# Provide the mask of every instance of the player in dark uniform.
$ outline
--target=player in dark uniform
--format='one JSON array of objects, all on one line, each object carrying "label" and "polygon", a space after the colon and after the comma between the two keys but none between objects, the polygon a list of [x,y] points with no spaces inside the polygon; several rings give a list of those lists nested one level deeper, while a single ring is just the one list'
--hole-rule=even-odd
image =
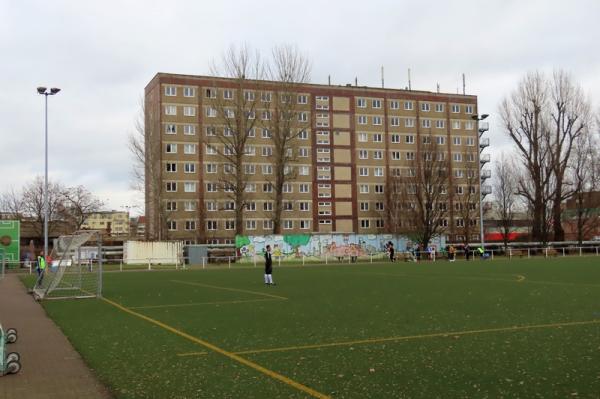
[{"label": "player in dark uniform", "polygon": [[266,246],[265,257],[265,272],[264,276],[265,284],[268,285],[276,285],[273,281],[272,274],[272,257],[270,244]]}]

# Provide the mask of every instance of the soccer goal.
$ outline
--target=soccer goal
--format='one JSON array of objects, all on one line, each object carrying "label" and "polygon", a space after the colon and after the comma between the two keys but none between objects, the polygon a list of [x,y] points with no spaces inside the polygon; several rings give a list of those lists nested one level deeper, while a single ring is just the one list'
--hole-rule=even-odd
[{"label": "soccer goal", "polygon": [[[101,247],[102,239],[99,231],[91,230],[83,230],[70,235],[61,236],[55,241],[54,249],[57,259],[47,264],[45,270],[39,274],[33,290],[34,296],[38,299],[53,299],[86,298],[100,297],[102,292],[102,264]],[[97,258],[90,257],[86,258],[82,257],[82,247],[87,243],[96,247]]]}]

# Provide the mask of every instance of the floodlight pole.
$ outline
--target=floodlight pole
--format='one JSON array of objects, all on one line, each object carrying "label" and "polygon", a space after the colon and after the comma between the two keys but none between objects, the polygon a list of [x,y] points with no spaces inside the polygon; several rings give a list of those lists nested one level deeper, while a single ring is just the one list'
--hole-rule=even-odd
[{"label": "floodlight pole", "polygon": [[48,257],[48,228],[49,206],[48,179],[48,96],[57,94],[60,90],[59,88],[51,88],[49,92],[45,87],[38,87],[37,90],[38,94],[45,96],[45,163],[43,199],[44,205],[44,258]]}]

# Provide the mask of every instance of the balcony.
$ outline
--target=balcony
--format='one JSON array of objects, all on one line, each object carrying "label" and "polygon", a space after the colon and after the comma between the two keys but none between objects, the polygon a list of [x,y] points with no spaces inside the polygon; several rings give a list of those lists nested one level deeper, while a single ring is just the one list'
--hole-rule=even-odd
[{"label": "balcony", "polygon": [[480,162],[481,166],[485,165],[486,163],[490,162],[491,159],[490,154],[481,154],[480,157]]},{"label": "balcony", "polygon": [[479,122],[478,131],[480,135],[480,136],[484,133],[489,130],[489,123],[487,122]]},{"label": "balcony", "polygon": [[481,193],[482,197],[484,197],[492,193],[492,187],[488,185],[482,185],[481,188]]},{"label": "balcony", "polygon": [[480,149],[483,149],[489,146],[490,144],[489,138],[482,138],[481,140],[480,138],[479,145]]},{"label": "balcony", "polygon": [[487,170],[482,170],[481,173],[480,178],[481,176],[481,182],[484,182],[486,179],[491,178],[491,171],[486,169]]}]

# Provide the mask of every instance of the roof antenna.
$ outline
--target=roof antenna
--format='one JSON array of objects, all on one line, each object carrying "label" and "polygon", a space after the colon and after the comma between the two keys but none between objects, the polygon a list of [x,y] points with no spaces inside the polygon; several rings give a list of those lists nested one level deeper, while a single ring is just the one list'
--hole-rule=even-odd
[{"label": "roof antenna", "polygon": [[437,92],[439,95],[440,91],[440,85],[441,84],[437,83]]},{"label": "roof antenna", "polygon": [[466,86],[465,75],[463,72],[462,76],[463,88],[463,95],[467,94],[466,93]]},{"label": "roof antenna", "polygon": [[386,87],[384,85],[384,66],[381,66],[381,86],[382,88]]},{"label": "roof antenna", "polygon": [[355,86],[357,86],[357,77],[355,77]]},{"label": "roof antenna", "polygon": [[328,84],[330,87],[331,83],[331,75],[328,75]]},{"label": "roof antenna", "polygon": [[408,90],[411,90],[411,70],[409,67],[408,72]]}]

